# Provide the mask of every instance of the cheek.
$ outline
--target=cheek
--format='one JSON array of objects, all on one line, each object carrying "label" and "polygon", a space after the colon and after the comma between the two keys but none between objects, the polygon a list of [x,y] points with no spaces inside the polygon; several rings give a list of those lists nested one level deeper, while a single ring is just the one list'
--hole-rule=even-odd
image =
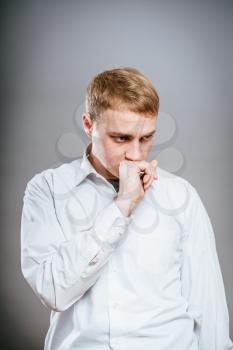
[{"label": "cheek", "polygon": [[141,149],[142,155],[142,159],[147,159],[149,152],[150,152],[153,145],[153,143],[146,143],[142,145]]},{"label": "cheek", "polygon": [[108,163],[116,164],[123,159],[124,155],[124,150],[122,146],[118,145],[112,140],[105,140],[103,144],[105,156],[105,160],[106,159]]},{"label": "cheek", "polygon": [[153,142],[149,142],[147,143],[143,146],[143,150],[146,152],[149,152],[151,149],[153,145]]}]

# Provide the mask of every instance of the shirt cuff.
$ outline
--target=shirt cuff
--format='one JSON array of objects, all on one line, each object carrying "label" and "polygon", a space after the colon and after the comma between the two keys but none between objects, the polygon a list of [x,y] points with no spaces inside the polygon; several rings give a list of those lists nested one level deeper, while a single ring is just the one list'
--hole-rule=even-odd
[{"label": "shirt cuff", "polygon": [[123,214],[115,202],[115,200],[108,205],[104,208],[101,211],[98,215],[95,221],[93,229],[93,235],[95,239],[100,246],[115,249],[125,232],[127,227],[131,220],[131,217],[127,217],[123,215]]}]

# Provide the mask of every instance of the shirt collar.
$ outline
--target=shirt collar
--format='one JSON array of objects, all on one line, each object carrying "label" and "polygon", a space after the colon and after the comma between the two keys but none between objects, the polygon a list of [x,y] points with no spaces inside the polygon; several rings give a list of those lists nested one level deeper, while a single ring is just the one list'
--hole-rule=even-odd
[{"label": "shirt collar", "polygon": [[90,153],[91,151],[92,143],[90,143],[85,147],[81,161],[76,173],[76,179],[75,184],[76,186],[80,184],[88,175],[92,173],[96,175],[98,174],[98,173],[92,165],[88,158],[89,158]]}]

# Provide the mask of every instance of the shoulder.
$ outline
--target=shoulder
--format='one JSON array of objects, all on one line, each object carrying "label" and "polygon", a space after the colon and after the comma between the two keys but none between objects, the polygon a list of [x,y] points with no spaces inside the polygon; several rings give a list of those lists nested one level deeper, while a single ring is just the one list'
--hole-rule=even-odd
[{"label": "shoulder", "polygon": [[31,177],[27,183],[26,187],[26,191],[34,192],[39,190],[40,191],[49,191],[53,193],[57,191],[59,193],[67,192],[71,190],[75,187],[77,179],[80,170],[81,159],[77,159],[68,163],[64,163],[54,168],[49,168],[35,174]]},{"label": "shoulder", "polygon": [[190,206],[190,204],[194,199],[198,195],[196,189],[192,183],[186,179],[181,176],[172,173],[162,168],[157,167],[157,171],[158,179],[153,182],[153,192],[157,200],[162,206],[173,210],[177,209],[183,212]]},{"label": "shoulder", "polygon": [[193,188],[194,189],[195,188],[193,184],[189,181],[183,177],[181,176],[168,171],[160,167],[157,167],[158,182],[160,185],[161,186],[166,188],[166,189],[170,188],[174,190],[175,191],[179,190],[185,187],[188,187],[189,189]]}]

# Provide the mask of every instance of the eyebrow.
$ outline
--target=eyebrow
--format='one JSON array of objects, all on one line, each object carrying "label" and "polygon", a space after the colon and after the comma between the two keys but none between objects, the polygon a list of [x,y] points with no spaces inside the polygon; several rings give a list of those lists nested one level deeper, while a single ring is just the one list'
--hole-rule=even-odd
[{"label": "eyebrow", "polygon": [[[122,133],[120,132],[109,131],[108,134],[112,136],[125,137],[129,137],[129,138],[134,136],[134,135]],[[142,135],[142,137],[153,135],[156,131],[157,130],[152,130],[152,131],[146,134]]]}]

